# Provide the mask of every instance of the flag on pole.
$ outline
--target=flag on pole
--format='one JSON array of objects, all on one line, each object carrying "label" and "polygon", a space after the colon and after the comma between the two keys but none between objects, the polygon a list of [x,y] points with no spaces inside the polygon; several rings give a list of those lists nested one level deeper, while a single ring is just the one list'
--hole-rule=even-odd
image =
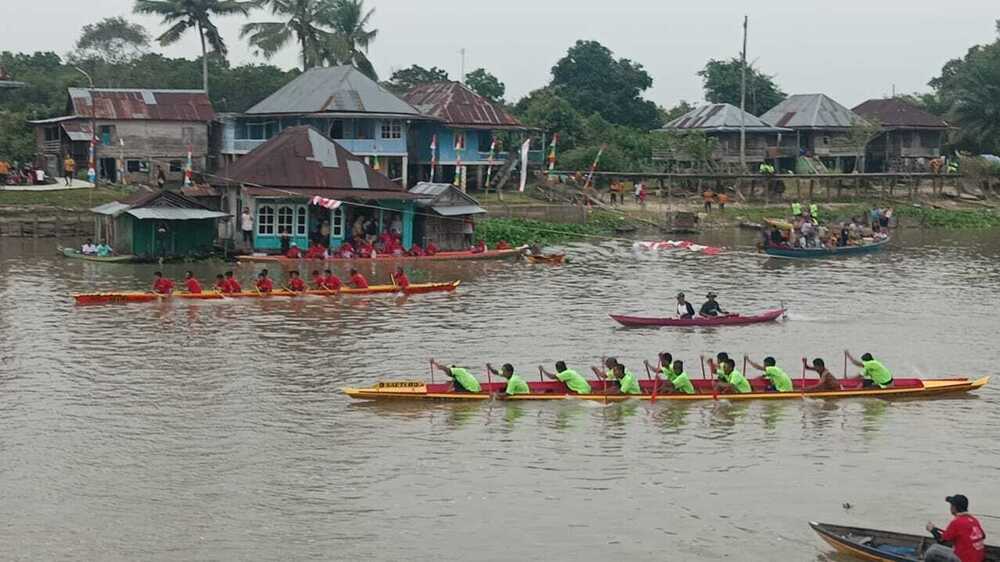
[{"label": "flag on pole", "polygon": [[89,148],[88,175],[88,178],[91,183],[96,185],[96,167],[95,158],[96,142],[97,142],[96,138],[93,134]]},{"label": "flag on pole", "polygon": [[530,148],[530,138],[525,140],[521,147],[520,155],[521,159],[521,171],[519,189],[520,193],[524,191],[526,184],[527,178],[528,156]]},{"label": "flag on pole", "polygon": [[462,176],[462,157],[465,147],[465,133],[455,132],[455,141],[456,161],[454,179],[453,184],[459,187],[463,187]]},{"label": "flag on pole", "polygon": [[184,177],[184,186],[192,186],[192,169],[193,165],[192,156],[192,147],[189,143],[187,154],[187,159],[185,172]]},{"label": "flag on pole", "polygon": [[376,171],[381,171],[381,167],[378,155],[374,155],[373,158],[372,168]]},{"label": "flag on pole", "polygon": [[490,183],[494,164],[497,146],[497,141],[495,137],[491,141],[489,154],[488,157],[488,164],[486,180],[485,185],[488,187]]},{"label": "flag on pole", "polygon": [[558,138],[558,133],[553,134],[553,135],[548,156],[548,174],[551,174],[554,169],[555,164],[556,160],[556,150]]},{"label": "flag on pole", "polygon": [[339,208],[343,203],[342,201],[338,200],[330,199],[319,196],[314,196],[310,202],[312,205],[316,205],[332,210]]},{"label": "flag on pole", "polygon": [[432,136],[430,147],[431,153],[431,165],[430,182],[433,183],[435,178],[435,169],[437,165],[437,136],[436,134]]},{"label": "flag on pole", "polygon": [[584,188],[586,188],[590,186],[593,179],[593,176],[598,166],[601,157],[606,147],[607,146],[602,144],[599,149],[591,166],[585,183]]}]

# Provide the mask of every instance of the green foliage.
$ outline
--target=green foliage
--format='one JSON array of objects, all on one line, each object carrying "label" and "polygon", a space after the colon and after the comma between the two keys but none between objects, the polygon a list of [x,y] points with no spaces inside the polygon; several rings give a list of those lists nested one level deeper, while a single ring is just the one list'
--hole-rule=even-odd
[{"label": "green foliage", "polygon": [[482,68],[479,68],[465,75],[465,83],[471,90],[495,103],[503,103],[503,99],[506,89],[505,84],[499,81],[497,77]]},{"label": "green foliage", "polygon": [[228,51],[226,44],[213,21],[213,17],[236,15],[247,16],[252,8],[256,7],[257,2],[233,0],[136,0],[134,8],[136,13],[160,16],[164,25],[171,26],[155,39],[162,45],[166,46],[175,43],[182,38],[187,30],[194,29],[201,34],[205,43],[218,53],[225,55]]},{"label": "green foliage", "polygon": [[146,30],[142,25],[131,22],[120,16],[118,17],[106,18],[96,23],[85,25],[82,29],[80,38],[76,41],[76,51],[71,58],[76,61],[99,61],[109,65],[116,65],[128,63],[141,56],[149,45],[149,38]]},{"label": "green foliage", "polygon": [[365,10],[364,0],[331,0],[332,8],[330,24],[334,33],[321,49],[322,59],[328,64],[342,64],[351,65],[373,80],[377,80],[377,74],[372,63],[367,55],[370,46],[377,36],[378,30],[368,28],[375,9]]},{"label": "green foliage", "polygon": [[570,102],[554,92],[552,88],[541,88],[530,93],[515,105],[514,111],[525,124],[552,133],[558,133],[560,137],[559,145],[561,151],[575,146],[579,140],[583,130],[583,118]]},{"label": "green foliage", "polygon": [[24,113],[0,110],[0,160],[5,160],[23,162],[34,160],[35,148],[34,136]]},{"label": "green foliage", "polygon": [[388,81],[382,83],[382,85],[397,95],[403,95],[409,91],[414,87],[421,84],[438,82],[450,80],[447,72],[435,66],[428,69],[415,64],[409,67],[395,71],[390,77]]},{"label": "green foliage", "polygon": [[289,43],[294,40],[299,46],[302,69],[306,70],[319,64],[320,54],[323,45],[329,41],[331,33],[332,5],[329,0],[269,0],[267,4],[272,15],[279,17],[282,21],[253,22],[242,25],[240,38],[247,38],[250,45],[258,53],[269,59]]},{"label": "green foliage", "polygon": [[[741,95],[741,74],[742,64],[739,58],[734,58],[727,61],[710,59],[698,74],[703,80],[706,100],[712,103],[729,103],[739,108]],[[765,74],[749,65],[746,75],[746,111],[753,115],[761,115],[782,101],[787,97],[774,81],[773,77]]]},{"label": "green foliage", "polygon": [[1000,215],[993,213],[991,209],[961,210],[941,209],[908,206],[896,208],[895,212],[898,217],[903,218],[910,223],[914,222],[926,227],[935,227],[953,229],[976,229],[991,228],[1000,226]]},{"label": "green foliage", "polygon": [[660,119],[665,124],[686,114],[695,109],[693,105],[682,99],[678,104],[671,108],[658,107],[658,111],[660,112]]},{"label": "green foliage", "polygon": [[615,226],[620,225],[622,221],[618,219],[610,219],[606,216],[596,214],[585,224],[575,224],[555,223],[525,219],[513,219],[491,218],[477,221],[476,237],[485,241],[487,245],[493,247],[501,241],[505,241],[515,246],[530,244],[546,245],[582,239],[589,237],[605,237],[613,234]]}]

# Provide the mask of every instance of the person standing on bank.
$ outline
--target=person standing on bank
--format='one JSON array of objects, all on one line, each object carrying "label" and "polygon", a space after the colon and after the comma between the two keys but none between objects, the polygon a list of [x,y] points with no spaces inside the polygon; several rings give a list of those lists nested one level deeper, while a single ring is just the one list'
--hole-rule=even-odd
[{"label": "person standing on bank", "polygon": [[243,243],[249,248],[252,248],[254,223],[254,218],[250,211],[249,207],[244,207],[243,211],[240,217],[240,223]]}]

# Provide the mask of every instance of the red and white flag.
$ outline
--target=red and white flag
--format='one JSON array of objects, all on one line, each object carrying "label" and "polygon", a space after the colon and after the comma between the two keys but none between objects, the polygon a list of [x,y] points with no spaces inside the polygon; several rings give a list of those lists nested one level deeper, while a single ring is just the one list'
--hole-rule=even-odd
[{"label": "red and white flag", "polygon": [[431,165],[430,182],[433,183],[435,178],[435,169],[437,165],[437,136],[436,134],[432,136],[430,147],[431,155]]},{"label": "red and white flag", "polygon": [[594,174],[598,166],[601,157],[607,145],[601,145],[595,157],[595,159],[591,166],[584,186],[585,188],[590,186],[592,182]]},{"label": "red and white flag", "polygon": [[339,208],[343,203],[342,201],[338,200],[330,199],[319,196],[314,196],[311,200],[311,205],[316,205],[332,210]]},{"label": "red and white flag", "polygon": [[555,164],[556,160],[556,150],[558,138],[558,133],[553,134],[553,135],[548,156],[548,173],[551,174],[554,169]]},{"label": "red and white flag", "polygon": [[519,191],[523,192],[525,188],[527,179],[528,157],[530,149],[530,138],[522,143],[520,158],[521,156],[521,169]]}]

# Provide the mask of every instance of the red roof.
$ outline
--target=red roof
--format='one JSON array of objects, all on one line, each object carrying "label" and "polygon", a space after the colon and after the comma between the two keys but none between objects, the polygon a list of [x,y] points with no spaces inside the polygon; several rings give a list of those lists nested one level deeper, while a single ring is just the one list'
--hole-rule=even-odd
[{"label": "red roof", "polygon": [[215,119],[215,114],[211,103],[206,93],[199,90],[162,90],[69,88],[70,112],[81,117],[90,117],[96,106],[96,118],[112,120],[148,120],[209,122]]},{"label": "red roof", "polygon": [[472,91],[463,84],[456,82],[437,82],[419,85],[410,90],[404,97],[405,100],[426,115],[440,119],[450,125],[455,125],[488,128],[526,129],[526,127],[516,118],[497,105]]},{"label": "red roof", "polygon": [[881,126],[889,128],[897,127],[912,128],[937,128],[942,129],[951,127],[945,120],[922,109],[913,104],[898,98],[872,99],[862,103],[853,109],[854,112],[864,118],[877,121]]},{"label": "red roof", "polygon": [[369,166],[363,160],[312,127],[306,126],[285,128],[279,135],[262,144],[238,160],[229,175],[236,182],[261,187],[301,188],[322,190],[337,189],[350,189],[400,192],[401,198],[405,198],[403,187]]}]

